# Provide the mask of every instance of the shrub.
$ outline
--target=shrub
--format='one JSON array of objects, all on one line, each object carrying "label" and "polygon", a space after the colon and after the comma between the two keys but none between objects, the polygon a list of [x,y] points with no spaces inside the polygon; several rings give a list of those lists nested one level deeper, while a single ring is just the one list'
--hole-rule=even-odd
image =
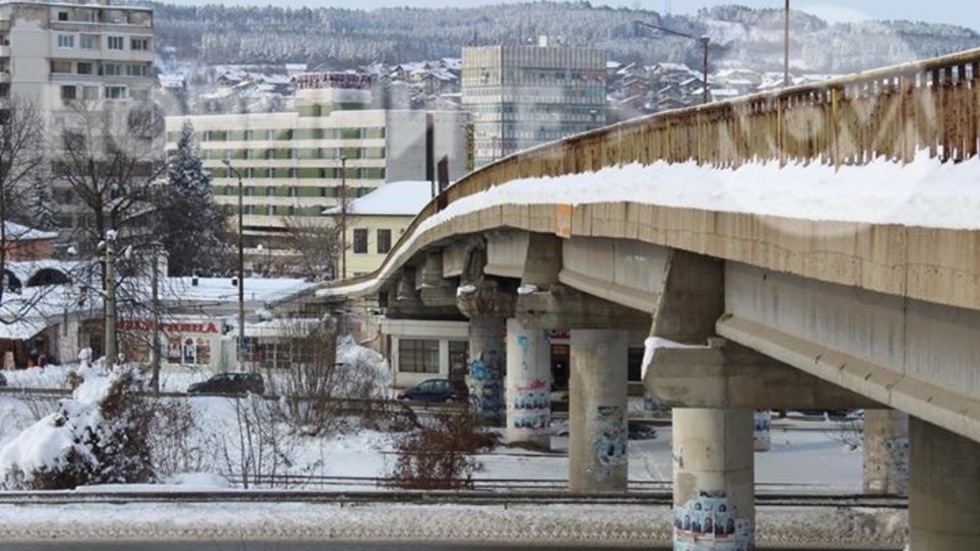
[{"label": "shrub", "polygon": [[86,381],[77,388],[73,398],[61,401],[56,412],[43,418],[3,449],[0,460],[6,487],[33,489],[65,489],[94,484],[148,482],[155,478],[149,441],[146,437],[151,427],[153,410],[138,391],[141,385],[133,370],[124,368],[107,379],[90,371],[84,375]]},{"label": "shrub", "polygon": [[467,410],[459,412],[444,412],[435,414],[430,422],[400,440],[396,446],[397,461],[391,477],[391,485],[407,489],[458,489],[472,487],[472,473],[482,470],[482,464],[473,457],[477,453],[491,450],[499,444],[499,437],[481,425],[479,417],[473,412]]}]

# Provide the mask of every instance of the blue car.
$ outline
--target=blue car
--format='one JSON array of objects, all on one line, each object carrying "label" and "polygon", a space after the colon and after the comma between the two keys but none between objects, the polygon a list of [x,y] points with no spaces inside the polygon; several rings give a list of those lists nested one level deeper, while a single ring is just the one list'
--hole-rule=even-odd
[{"label": "blue car", "polygon": [[432,403],[440,403],[450,401],[456,401],[465,398],[465,394],[460,384],[455,385],[447,379],[428,379],[410,388],[403,391],[396,396],[400,400],[408,400]]}]

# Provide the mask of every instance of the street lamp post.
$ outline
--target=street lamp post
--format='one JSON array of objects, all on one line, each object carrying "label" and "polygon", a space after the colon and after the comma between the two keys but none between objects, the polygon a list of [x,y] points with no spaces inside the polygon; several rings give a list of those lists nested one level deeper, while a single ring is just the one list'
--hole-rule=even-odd
[{"label": "street lamp post", "polygon": [[244,371],[244,366],[243,352],[244,342],[244,257],[243,234],[243,181],[241,173],[231,165],[229,160],[225,159],[221,161],[238,179],[238,268],[238,331],[237,356],[238,367],[239,371]]},{"label": "street lamp post", "polygon": [[785,0],[784,21],[784,87],[788,87],[790,83],[789,80],[789,42],[790,20],[790,0]]},{"label": "street lamp post", "polygon": [[105,311],[104,318],[105,340],[105,369],[110,373],[114,368],[117,356],[115,285],[114,269],[116,260],[115,255],[116,230],[108,230],[105,235],[105,258],[104,281],[105,293],[104,305]]},{"label": "street lamp post", "polygon": [[669,34],[696,40],[700,43],[702,50],[702,68],[703,78],[702,103],[706,105],[709,101],[708,74],[708,51],[710,40],[708,36],[696,36],[656,25],[637,20],[633,20],[634,25],[643,26]]},{"label": "street lamp post", "polygon": [[346,165],[347,157],[342,155],[340,158],[341,166],[341,190],[340,194],[341,208],[341,279],[347,279],[347,196],[346,181]]}]

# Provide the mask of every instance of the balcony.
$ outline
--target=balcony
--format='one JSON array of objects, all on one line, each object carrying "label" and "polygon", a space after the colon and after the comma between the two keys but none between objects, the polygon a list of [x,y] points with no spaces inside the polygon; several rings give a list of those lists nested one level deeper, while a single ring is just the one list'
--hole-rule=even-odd
[{"label": "balcony", "polygon": [[0,58],[9,58],[11,54],[10,47],[9,45],[0,45]]},{"label": "balcony", "polygon": [[0,69],[0,84],[5,84],[11,82],[11,74],[8,70],[4,69]]}]

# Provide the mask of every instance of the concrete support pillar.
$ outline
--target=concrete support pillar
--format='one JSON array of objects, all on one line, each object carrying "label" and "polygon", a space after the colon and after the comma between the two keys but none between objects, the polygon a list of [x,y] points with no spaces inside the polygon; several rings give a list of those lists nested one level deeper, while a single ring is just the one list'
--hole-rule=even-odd
[{"label": "concrete support pillar", "polygon": [[909,496],[910,551],[958,551],[980,549],[980,463],[980,444],[913,417],[909,421],[911,470]]},{"label": "concrete support pillar", "polygon": [[627,372],[628,340],[627,331],[615,330],[572,329],[570,333],[571,374],[570,378],[569,429],[569,485],[572,492],[586,493],[607,492],[625,492],[627,488]]},{"label": "concrete support pillar", "polygon": [[863,428],[864,492],[870,494],[882,494],[907,495],[908,489],[909,453],[909,419],[907,414],[898,410],[884,409],[865,409]]},{"label": "concrete support pillar", "polygon": [[674,549],[753,549],[755,528],[754,493],[753,410],[747,409],[710,409],[674,408],[673,415],[674,527]]},{"label": "concrete support pillar", "polygon": [[523,323],[513,318],[506,321],[506,417],[507,421],[506,438],[509,443],[525,442],[547,447],[550,437],[549,427],[551,414],[550,393],[552,381],[550,365],[550,349],[546,330],[526,328]]},{"label": "concrete support pillar", "polygon": [[481,418],[487,423],[498,425],[502,423],[504,414],[503,377],[504,377],[506,353],[504,336],[505,332],[505,319],[496,317],[475,317],[470,319],[469,332],[469,358],[467,382],[471,403],[475,405]]}]

